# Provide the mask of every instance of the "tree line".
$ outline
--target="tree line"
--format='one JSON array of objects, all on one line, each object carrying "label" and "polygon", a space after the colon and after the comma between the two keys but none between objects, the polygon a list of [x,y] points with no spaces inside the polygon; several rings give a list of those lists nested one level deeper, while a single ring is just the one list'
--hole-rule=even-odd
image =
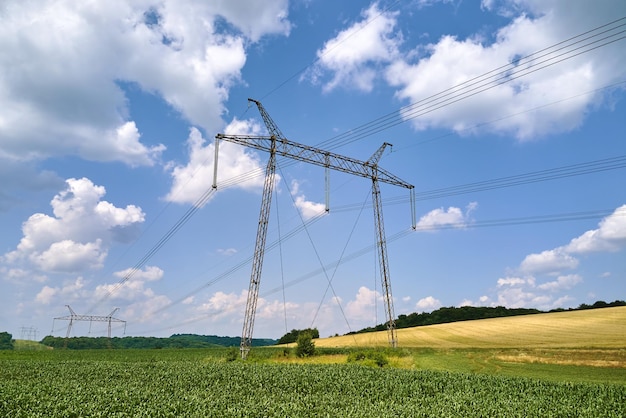
[{"label": "tree line", "polygon": [[[541,313],[569,311],[602,308],[620,306],[626,306],[626,302],[621,300],[608,303],[604,301],[598,301],[591,305],[583,303],[576,308],[568,308],[570,309],[559,308],[548,311],[542,311],[537,309],[519,308],[507,308],[502,306],[492,307],[474,307],[470,306],[456,307],[443,307],[431,312],[413,313],[406,315],[399,315],[396,321],[396,329],[463,321],[512,316],[524,315]],[[378,331],[383,331],[387,329],[387,324],[381,324],[349,333],[347,335]]]},{"label": "tree line", "polygon": [[[83,349],[152,349],[175,348],[201,348],[230,347],[239,346],[241,339],[238,337],[229,337],[210,335],[211,336],[191,334],[175,334],[167,338],[151,337],[114,337],[110,338],[104,337],[73,337],[67,338],[61,337],[47,336],[40,342],[44,345],[55,348],[65,348],[78,350]],[[275,344],[277,340],[271,339],[252,339],[252,346],[266,346]]]}]

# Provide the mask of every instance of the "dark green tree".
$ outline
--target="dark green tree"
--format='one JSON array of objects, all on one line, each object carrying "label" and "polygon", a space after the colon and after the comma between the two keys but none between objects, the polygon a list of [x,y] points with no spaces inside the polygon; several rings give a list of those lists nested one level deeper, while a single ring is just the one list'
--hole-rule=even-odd
[{"label": "dark green tree", "polygon": [[10,350],[14,349],[14,342],[12,338],[12,334],[11,334],[7,332],[1,332],[0,335],[0,350]]},{"label": "dark green tree", "polygon": [[302,332],[297,336],[296,347],[295,351],[297,357],[307,357],[315,355],[315,345],[312,339],[312,334],[309,332]]},{"label": "dark green tree", "polygon": [[319,332],[317,328],[309,328],[301,330],[294,329],[282,336],[276,344],[284,344],[293,343],[297,341],[298,336],[302,333],[309,333],[312,338],[319,338]]}]

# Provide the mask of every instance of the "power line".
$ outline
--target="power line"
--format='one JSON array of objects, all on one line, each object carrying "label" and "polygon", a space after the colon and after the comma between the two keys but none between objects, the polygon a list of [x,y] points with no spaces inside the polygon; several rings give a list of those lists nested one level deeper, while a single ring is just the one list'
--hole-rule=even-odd
[{"label": "power line", "polygon": [[[492,70],[418,101],[414,102],[399,109],[352,129],[323,141],[318,145],[333,149],[375,134],[405,122],[432,112],[514,80],[613,43],[624,39],[626,30],[622,29],[626,23],[621,23],[626,17],[622,17],[606,24],[572,37]],[[590,36],[584,37],[595,32],[599,32]],[[607,28],[604,32],[599,30]]]},{"label": "power line", "polygon": [[[424,99],[403,107],[396,111],[324,141],[319,145],[332,145],[331,149],[362,139],[406,121],[413,119],[524,76],[626,38],[624,30],[619,31],[626,23],[621,23],[626,17],[623,17],[580,34],[521,58]],[[572,173],[545,173],[545,177],[525,178],[505,178],[504,182],[490,181],[483,183],[476,183],[428,192],[417,196],[420,200],[432,199],[454,195],[554,179],[624,167],[623,162],[616,162],[612,167],[588,168]],[[118,290],[140,270],[191,218],[214,195],[214,189],[208,189],[193,205],[168,231],[131,269],[118,283],[96,302],[91,311]],[[221,188],[227,188],[256,177],[262,173],[261,169],[252,171],[230,179],[223,184]],[[525,68],[518,71],[522,64],[526,64]],[[382,12],[377,17],[392,7],[395,3]],[[588,40],[586,44],[578,45]]]},{"label": "power line", "polygon": [[[583,175],[618,169],[626,168],[626,155],[619,156],[548,169],[476,182],[419,192],[415,193],[416,201],[424,201],[465,194],[535,183]],[[390,205],[407,203],[408,199],[404,196],[397,196],[386,199],[385,203]],[[360,208],[359,204],[350,204],[334,208],[332,212],[338,212],[354,210]]]},{"label": "power line", "polygon": [[[577,221],[603,218],[609,215],[620,216],[626,216],[626,209],[601,209],[587,211],[509,218],[505,218],[468,222],[460,222],[436,225],[418,225],[416,230],[409,228],[399,231],[387,238],[387,242],[394,242],[415,234],[415,231],[422,232],[454,229],[459,230],[468,230],[476,228],[481,228],[511,226]],[[308,272],[275,288],[269,289],[260,295],[264,298],[282,291],[283,289],[291,287],[323,274],[325,270],[335,269],[339,266],[359,258],[377,249],[375,244],[370,244],[342,257],[314,270]],[[148,330],[142,333],[157,332],[174,328],[203,320],[224,313],[220,311],[197,317],[161,328]],[[228,308],[231,310],[241,307],[242,302]],[[160,310],[152,313],[153,315],[162,310]]]},{"label": "power line", "polygon": [[338,48],[342,44],[354,36],[393,7],[401,1],[397,0],[385,8],[377,15],[367,21],[358,29],[351,33],[322,54],[317,56],[318,57],[294,73],[274,88],[262,96],[261,96],[259,100],[263,100],[281,88],[289,82],[306,71],[322,59],[322,58]]}]

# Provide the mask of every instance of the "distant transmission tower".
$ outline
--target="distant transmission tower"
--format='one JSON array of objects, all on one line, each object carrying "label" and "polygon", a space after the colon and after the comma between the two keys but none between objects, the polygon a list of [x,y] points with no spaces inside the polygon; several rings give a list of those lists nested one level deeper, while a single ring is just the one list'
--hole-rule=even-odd
[{"label": "distant transmission tower", "polygon": [[115,308],[108,316],[86,315],[77,315],[69,305],[64,305],[70,310],[70,316],[57,317],[53,319],[53,332],[54,330],[54,324],[56,320],[69,320],[69,323],[66,334],[66,345],[68,337],[69,338],[74,321],[90,321],[90,330],[91,328],[91,322],[108,322],[108,333],[107,335],[110,341],[111,336],[111,332],[112,322],[120,323],[124,323],[124,335],[126,328],[126,321],[112,317],[119,308]]},{"label": "distant transmission tower", "polygon": [[21,327],[21,331],[20,335],[22,340],[28,340],[37,341],[37,337],[38,331],[36,328],[32,327]]}]

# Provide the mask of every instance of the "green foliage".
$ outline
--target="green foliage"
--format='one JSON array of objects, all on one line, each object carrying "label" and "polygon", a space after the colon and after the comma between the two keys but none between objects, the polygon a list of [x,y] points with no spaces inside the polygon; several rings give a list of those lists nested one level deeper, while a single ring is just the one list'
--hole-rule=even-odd
[{"label": "green foliage", "polygon": [[14,348],[14,341],[12,338],[12,334],[11,334],[7,332],[1,332],[0,335],[0,350],[13,350]]},{"label": "green foliage", "polygon": [[66,351],[9,351],[0,353],[0,416],[14,417],[143,416],[167,417],[184,416],[208,416],[231,417],[254,416],[277,417],[289,416],[396,417],[621,417],[626,416],[626,385],[558,383],[526,378],[489,376],[477,374],[361,367],[346,364],[324,365],[297,365],[222,361],[225,349],[216,350],[215,357],[207,358],[213,350],[164,350]]},{"label": "green foliage", "polygon": [[[220,346],[227,347],[238,347],[241,340],[239,337],[231,337],[209,336],[190,334],[175,334],[167,338],[147,337],[112,337],[110,340],[106,337],[73,337],[66,339],[63,337],[46,336],[40,343],[54,348],[83,349],[106,349],[110,348],[119,349],[124,349],[129,348],[138,349],[152,348],[150,349],[173,348],[211,348]],[[274,345],[277,340],[267,339],[252,339],[252,345],[256,347]]]},{"label": "green foliage", "polygon": [[315,355],[315,345],[313,341],[312,342],[312,337],[311,333],[307,332],[301,332],[298,336],[296,343],[296,347],[295,352],[297,357],[309,357]]},{"label": "green foliage", "polygon": [[626,301],[618,300],[616,300],[616,301],[608,303],[604,301],[597,301],[593,304],[592,305],[584,304],[584,303],[580,305],[577,309],[578,310],[597,309],[600,308],[613,307],[622,306],[626,306]]},{"label": "green foliage", "polygon": [[369,366],[382,367],[388,365],[389,361],[385,355],[381,351],[371,350],[360,350],[349,353],[347,361],[349,363],[357,363]]},{"label": "green foliage", "polygon": [[[471,320],[504,317],[543,313],[546,313],[537,309],[517,308],[507,308],[502,306],[492,307],[480,307],[465,306],[461,307],[443,307],[432,312],[412,313],[408,315],[399,315],[396,321],[396,329],[406,328]],[[616,301],[609,303],[602,301],[598,301],[591,305],[581,304],[577,309],[568,309],[569,311],[574,310],[594,309],[599,308],[621,306],[626,306],[626,302],[617,299]],[[383,331],[387,329],[386,323],[373,326],[352,333],[359,333],[379,331]],[[565,309],[559,308],[549,312],[565,311]]]},{"label": "green foliage", "polygon": [[317,328],[309,328],[301,330],[293,329],[289,332],[284,335],[278,340],[277,344],[286,344],[293,343],[297,341],[298,337],[301,333],[308,333],[314,338],[319,338],[319,332]]},{"label": "green foliage", "polygon": [[238,360],[241,356],[241,353],[239,348],[235,347],[229,347],[226,353],[226,358],[225,356],[226,361],[230,362]]}]

